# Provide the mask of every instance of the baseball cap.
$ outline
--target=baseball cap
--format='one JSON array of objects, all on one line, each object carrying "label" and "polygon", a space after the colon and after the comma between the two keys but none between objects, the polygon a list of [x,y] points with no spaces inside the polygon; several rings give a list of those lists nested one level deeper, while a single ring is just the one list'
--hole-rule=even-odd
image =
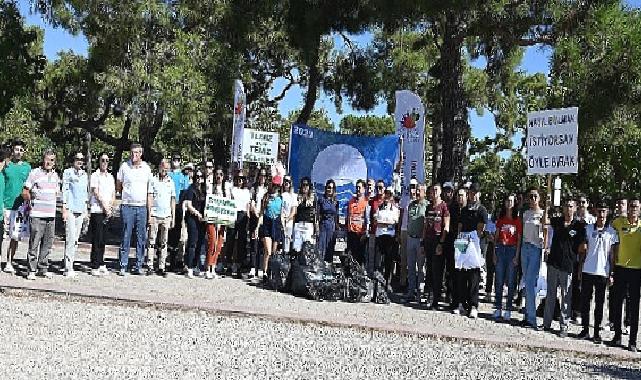
[{"label": "baseball cap", "polygon": [[410,185],[418,185],[418,183],[417,179],[413,178],[410,181]]},{"label": "baseball cap", "polygon": [[194,170],[194,164],[192,162],[188,162],[184,167],[185,170]]},{"label": "baseball cap", "polygon": [[181,159],[181,158],[180,154],[175,154],[172,156],[172,160],[175,161],[180,161]]},{"label": "baseball cap", "polygon": [[286,175],[283,177],[283,181],[289,181],[291,184],[292,179],[290,175]]},{"label": "baseball cap", "polygon": [[84,160],[84,155],[80,152],[79,152],[75,154],[74,157],[75,160]]},{"label": "baseball cap", "polygon": [[207,161],[206,163],[206,167],[209,168],[213,168],[213,163],[211,161]]},{"label": "baseball cap", "polygon": [[469,191],[476,193],[480,192],[481,189],[480,184],[475,182],[476,183],[472,183],[469,188]]},{"label": "baseball cap", "polygon": [[444,183],[443,183],[442,187],[443,189],[448,188],[453,189],[454,187],[453,183],[451,182],[446,182]]},{"label": "baseball cap", "polygon": [[277,185],[282,185],[283,179],[283,177],[277,175],[272,178],[272,184]]}]

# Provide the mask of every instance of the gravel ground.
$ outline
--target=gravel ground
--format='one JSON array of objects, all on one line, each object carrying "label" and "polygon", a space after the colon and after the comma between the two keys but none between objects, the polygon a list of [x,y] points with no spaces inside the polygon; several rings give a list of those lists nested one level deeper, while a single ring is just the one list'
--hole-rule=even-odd
[{"label": "gravel ground", "polygon": [[198,378],[250,379],[255,378],[319,379],[376,378],[409,378],[506,379],[641,379],[641,363],[629,362],[579,357],[563,353],[529,351],[433,340],[412,335],[403,335],[344,328],[273,321],[252,317],[223,317],[204,312],[169,310],[82,302],[62,297],[37,297],[5,295],[0,296],[0,318],[6,328],[0,329],[0,366],[5,377],[15,379],[48,378]]}]

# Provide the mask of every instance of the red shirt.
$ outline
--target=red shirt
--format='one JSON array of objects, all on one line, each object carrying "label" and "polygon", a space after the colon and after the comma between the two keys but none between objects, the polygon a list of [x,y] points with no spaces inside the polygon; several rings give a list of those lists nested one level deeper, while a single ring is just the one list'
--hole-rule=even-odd
[{"label": "red shirt", "polygon": [[437,238],[441,235],[443,227],[444,218],[450,216],[450,215],[446,202],[441,202],[437,205],[430,205],[426,210],[425,216],[425,220],[426,238],[433,239]]},{"label": "red shirt", "polygon": [[508,246],[516,246],[518,241],[522,234],[522,224],[520,218],[514,219],[508,216],[504,216],[498,220],[496,224],[496,228],[498,235],[497,243],[501,245]]},{"label": "red shirt", "polygon": [[383,202],[384,201],[383,196],[379,195],[369,200],[370,212],[370,234],[375,234],[377,226],[375,222],[373,221],[375,220],[374,216]]}]

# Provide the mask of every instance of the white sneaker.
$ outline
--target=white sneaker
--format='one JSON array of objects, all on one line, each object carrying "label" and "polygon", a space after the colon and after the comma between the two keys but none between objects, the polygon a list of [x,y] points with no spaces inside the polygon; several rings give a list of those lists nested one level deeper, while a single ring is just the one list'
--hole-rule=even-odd
[{"label": "white sneaker", "polygon": [[194,272],[193,269],[187,269],[186,276],[188,278],[192,279],[196,276],[194,276]]},{"label": "white sneaker", "polygon": [[107,269],[106,265],[101,265],[103,266],[100,266],[98,270],[99,270],[101,274],[106,275],[110,274],[109,273],[108,269]]},{"label": "white sneaker", "polygon": [[99,270],[101,269],[92,269],[91,271],[91,275],[94,276],[99,277],[103,275],[103,273]]},{"label": "white sneaker", "polygon": [[263,276],[263,270],[258,270],[257,275],[257,277],[262,278]]},{"label": "white sneaker", "polygon": [[76,272],[73,270],[69,270],[64,272],[64,276],[68,278],[73,278],[77,276]]},{"label": "white sneaker", "polygon": [[256,276],[256,270],[255,268],[251,268],[248,275],[249,277],[253,277]]},{"label": "white sneaker", "polygon": [[9,273],[15,273],[15,270],[11,262],[7,262],[5,268],[4,267],[4,272]]},{"label": "white sneaker", "polygon": [[509,311],[505,311],[503,315],[503,319],[506,321],[510,321],[511,319],[511,311],[507,310]]},{"label": "white sneaker", "polygon": [[48,279],[52,279],[53,277],[53,273],[48,271],[41,273],[42,276]]},{"label": "white sneaker", "polygon": [[493,315],[493,317],[496,321],[497,320],[501,319],[502,311],[501,309],[496,309]]},{"label": "white sneaker", "polygon": [[470,318],[474,319],[478,318],[478,311],[476,307],[472,307],[470,314]]},{"label": "white sneaker", "polygon": [[214,273],[209,271],[207,271],[205,275],[205,278],[208,279],[213,279],[214,277]]},{"label": "white sneaker", "polygon": [[26,277],[26,279],[31,281],[36,280],[36,273],[34,272],[29,272]]},{"label": "white sneaker", "polygon": [[465,311],[462,305],[463,304],[459,304],[458,308],[455,309],[451,312],[456,315],[461,315],[465,313]]}]

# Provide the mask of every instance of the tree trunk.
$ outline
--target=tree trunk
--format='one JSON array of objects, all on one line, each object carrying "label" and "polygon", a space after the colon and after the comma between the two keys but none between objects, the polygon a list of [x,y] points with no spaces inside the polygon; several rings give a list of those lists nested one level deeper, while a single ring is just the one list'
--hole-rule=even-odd
[{"label": "tree trunk", "polygon": [[129,135],[132,123],[131,116],[127,115],[125,121],[122,133],[120,138],[120,142],[115,148],[113,160],[112,171],[113,176],[116,177],[120,166],[122,162],[123,151],[127,148],[127,144],[129,143]]},{"label": "tree trunk", "polygon": [[443,41],[440,48],[441,79],[440,84],[442,130],[442,138],[440,159],[435,159],[435,165],[438,169],[437,180],[441,183],[448,181],[456,181],[462,179],[466,150],[470,132],[468,121],[467,103],[463,89],[462,75],[463,71],[461,52],[463,45],[463,36],[461,15],[453,11],[448,11],[445,16]]},{"label": "tree trunk", "polygon": [[304,105],[296,120],[296,123],[307,123],[314,109],[315,103],[316,102],[321,80],[321,74],[318,65],[319,65],[320,49],[320,37],[315,50],[311,55],[308,63],[308,86]]}]

